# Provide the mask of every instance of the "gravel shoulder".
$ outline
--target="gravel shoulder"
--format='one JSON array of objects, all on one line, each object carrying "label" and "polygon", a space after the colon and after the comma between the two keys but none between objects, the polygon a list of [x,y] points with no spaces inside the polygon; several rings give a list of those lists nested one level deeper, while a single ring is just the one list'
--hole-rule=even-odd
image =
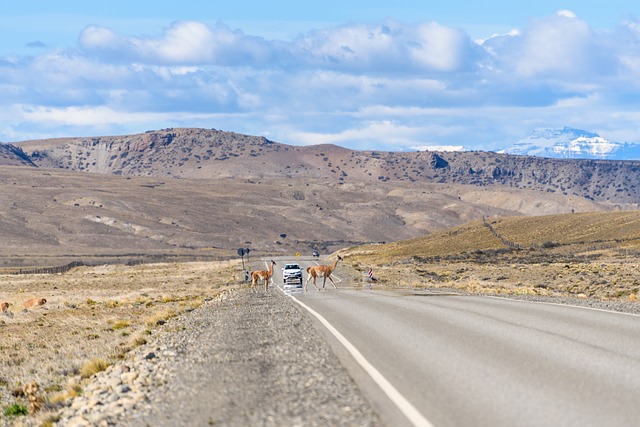
[{"label": "gravel shoulder", "polygon": [[188,314],[172,319],[163,326],[165,330],[156,340],[138,349],[130,358],[97,375],[92,385],[66,409],[57,425],[174,426],[178,425],[255,426],[373,426],[382,425],[379,416],[362,395],[325,340],[299,308],[274,288],[269,293],[241,291],[230,293],[219,300],[210,302]]}]

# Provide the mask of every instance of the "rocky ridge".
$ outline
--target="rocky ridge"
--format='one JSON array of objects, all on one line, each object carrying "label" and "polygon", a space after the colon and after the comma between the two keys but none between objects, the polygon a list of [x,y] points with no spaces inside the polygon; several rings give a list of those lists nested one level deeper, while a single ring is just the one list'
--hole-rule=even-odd
[{"label": "rocky ridge", "polygon": [[83,138],[66,138],[16,143],[38,166],[117,175],[192,178],[216,178],[268,179],[279,178],[329,179],[338,182],[405,182],[458,184],[482,187],[495,185],[505,187],[578,196],[600,202],[640,204],[640,161],[555,159],[484,152],[401,152],[355,151],[331,145],[320,145],[304,147],[285,145],[257,136],[250,136],[210,129],[175,129],[171,128],[135,135]]},{"label": "rocky ridge", "polygon": [[9,144],[4,144],[0,143],[0,166],[3,165],[32,166],[36,166],[30,159],[28,155],[20,148],[16,146]]}]

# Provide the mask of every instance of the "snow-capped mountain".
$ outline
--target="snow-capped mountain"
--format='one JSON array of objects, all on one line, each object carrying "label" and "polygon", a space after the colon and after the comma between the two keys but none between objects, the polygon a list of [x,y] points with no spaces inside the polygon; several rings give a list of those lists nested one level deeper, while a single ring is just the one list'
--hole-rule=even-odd
[{"label": "snow-capped mountain", "polygon": [[528,137],[518,141],[511,147],[501,151],[502,153],[554,158],[578,158],[623,160],[640,159],[640,145],[636,144],[622,143],[610,141],[595,133],[573,128],[565,127],[560,129],[556,128],[537,128]]}]

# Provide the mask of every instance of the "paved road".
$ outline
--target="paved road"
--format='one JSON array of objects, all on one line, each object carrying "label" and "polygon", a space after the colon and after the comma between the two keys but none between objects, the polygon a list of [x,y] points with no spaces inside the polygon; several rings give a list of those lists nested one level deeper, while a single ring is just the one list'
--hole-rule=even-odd
[{"label": "paved road", "polygon": [[[346,338],[383,377],[433,426],[637,426],[640,422],[640,316],[574,307],[483,297],[391,292],[353,289],[353,279],[341,278],[339,266],[335,273],[341,281],[336,291],[329,285],[325,292],[318,292],[310,285],[308,293],[292,296],[321,315]],[[344,350],[336,350],[355,379],[390,425],[410,424],[384,397],[377,386]],[[276,284],[281,282],[278,270],[274,276]],[[342,346],[332,338],[334,349]],[[304,267],[311,261],[300,259]]]}]

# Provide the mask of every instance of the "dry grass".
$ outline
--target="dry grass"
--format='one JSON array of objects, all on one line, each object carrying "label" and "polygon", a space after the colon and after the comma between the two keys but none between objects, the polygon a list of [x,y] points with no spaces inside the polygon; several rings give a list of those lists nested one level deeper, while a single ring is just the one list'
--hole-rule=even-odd
[{"label": "dry grass", "polygon": [[640,297],[640,212],[636,211],[555,215],[536,217],[515,217],[491,219],[486,222],[506,241],[515,245],[508,246],[480,220],[421,238],[381,245],[373,245],[351,248],[341,252],[347,263],[359,270],[374,266],[381,283],[390,286],[421,288],[432,287],[457,289],[470,292],[508,294],[525,294],[551,296],[572,296],[603,299],[637,301]]},{"label": "dry grass", "polygon": [[80,370],[80,374],[81,378],[88,378],[95,374],[96,374],[105,370],[110,366],[109,362],[103,359],[99,358],[95,358],[85,362]]},{"label": "dry grass", "polygon": [[640,211],[621,211],[619,212],[578,213],[569,215],[555,215],[519,218],[506,218],[495,220],[494,228],[502,235],[509,240],[517,241],[523,246],[553,242],[565,245],[570,244],[588,243],[592,244],[605,242],[618,243],[626,242],[629,246],[640,247]]},{"label": "dry grass", "polygon": [[[45,400],[51,404],[56,404],[82,392],[83,385],[79,378],[88,377],[125,356],[128,351],[146,342],[171,317],[194,309],[239,283],[241,273],[239,263],[235,262],[213,262],[141,265],[135,266],[109,265],[94,267],[80,267],[62,275],[0,275],[0,300],[12,303],[10,315],[0,314],[0,410],[14,404],[26,404],[25,397],[15,397],[12,392],[32,382],[37,383]],[[47,298],[46,305],[26,311],[22,310],[22,302],[35,297]]]}]

